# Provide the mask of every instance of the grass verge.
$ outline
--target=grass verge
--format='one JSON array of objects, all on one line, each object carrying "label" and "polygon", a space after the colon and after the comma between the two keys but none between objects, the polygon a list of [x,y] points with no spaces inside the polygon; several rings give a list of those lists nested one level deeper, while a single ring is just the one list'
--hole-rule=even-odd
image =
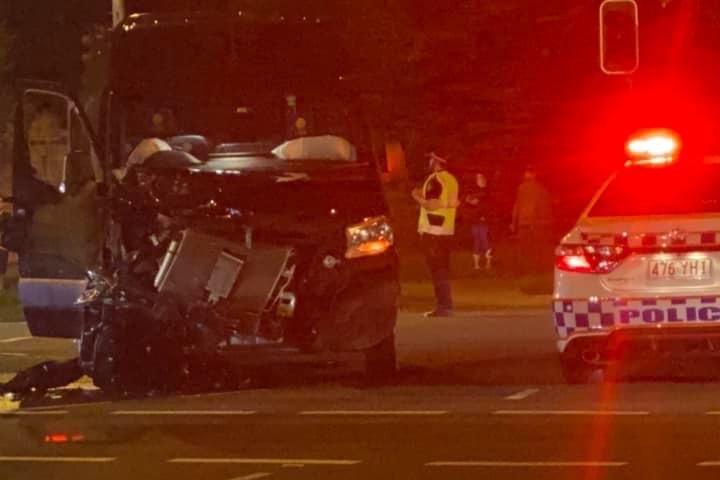
[{"label": "grass verge", "polygon": [[4,290],[0,291],[0,322],[18,322],[24,320],[22,308],[17,298],[16,290],[12,289],[13,290]]}]

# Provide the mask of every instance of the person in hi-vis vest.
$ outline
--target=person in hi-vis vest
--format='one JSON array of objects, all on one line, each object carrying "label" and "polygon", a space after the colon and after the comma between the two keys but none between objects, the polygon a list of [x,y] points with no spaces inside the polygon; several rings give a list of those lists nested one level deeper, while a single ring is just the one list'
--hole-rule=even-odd
[{"label": "person in hi-vis vest", "polygon": [[416,188],[412,193],[413,198],[420,206],[418,229],[421,239],[421,243],[432,279],[437,303],[435,309],[425,314],[429,317],[442,317],[451,316],[453,311],[453,305],[450,281],[450,253],[455,230],[456,213],[459,202],[458,198],[459,190],[457,179],[447,171],[447,161],[434,153],[429,153],[429,164],[431,171],[421,188]]}]

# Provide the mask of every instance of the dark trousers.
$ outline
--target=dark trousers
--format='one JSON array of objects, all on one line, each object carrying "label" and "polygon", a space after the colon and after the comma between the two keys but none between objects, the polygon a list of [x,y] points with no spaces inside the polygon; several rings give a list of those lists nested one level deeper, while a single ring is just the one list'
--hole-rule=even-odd
[{"label": "dark trousers", "polygon": [[476,255],[485,255],[490,250],[489,235],[489,230],[487,224],[473,224],[471,227],[471,231],[473,239],[473,253]]},{"label": "dark trousers", "polygon": [[438,310],[453,310],[453,304],[450,280],[450,259],[452,236],[421,234],[421,243],[433,284]]},{"label": "dark trousers", "polygon": [[553,252],[554,244],[552,234],[552,229],[548,226],[542,225],[538,226],[526,225],[521,225],[518,230],[518,251],[516,257],[516,272],[525,275],[532,275],[551,270],[554,258]]}]

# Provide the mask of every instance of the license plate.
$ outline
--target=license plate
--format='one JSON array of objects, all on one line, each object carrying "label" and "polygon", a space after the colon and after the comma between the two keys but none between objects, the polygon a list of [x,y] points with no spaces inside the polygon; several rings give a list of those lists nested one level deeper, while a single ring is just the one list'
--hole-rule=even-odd
[{"label": "license plate", "polygon": [[649,276],[650,280],[707,280],[711,278],[712,272],[712,261],[708,258],[700,258],[696,259],[651,260],[649,266]]}]

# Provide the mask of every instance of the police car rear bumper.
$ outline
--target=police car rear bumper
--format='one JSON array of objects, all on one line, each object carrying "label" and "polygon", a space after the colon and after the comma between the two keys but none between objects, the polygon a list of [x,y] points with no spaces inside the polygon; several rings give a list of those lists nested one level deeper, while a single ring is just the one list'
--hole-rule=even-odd
[{"label": "police car rear bumper", "polygon": [[556,299],[553,303],[554,322],[558,338],[557,343],[559,352],[565,352],[570,344],[579,339],[589,340],[589,337],[599,337],[594,340],[600,341],[617,331],[635,332],[639,336],[651,329],[655,332],[664,331],[673,332],[678,338],[683,331],[699,332],[698,327],[720,334],[720,296],[705,296],[701,297],[681,297],[630,299]]}]

